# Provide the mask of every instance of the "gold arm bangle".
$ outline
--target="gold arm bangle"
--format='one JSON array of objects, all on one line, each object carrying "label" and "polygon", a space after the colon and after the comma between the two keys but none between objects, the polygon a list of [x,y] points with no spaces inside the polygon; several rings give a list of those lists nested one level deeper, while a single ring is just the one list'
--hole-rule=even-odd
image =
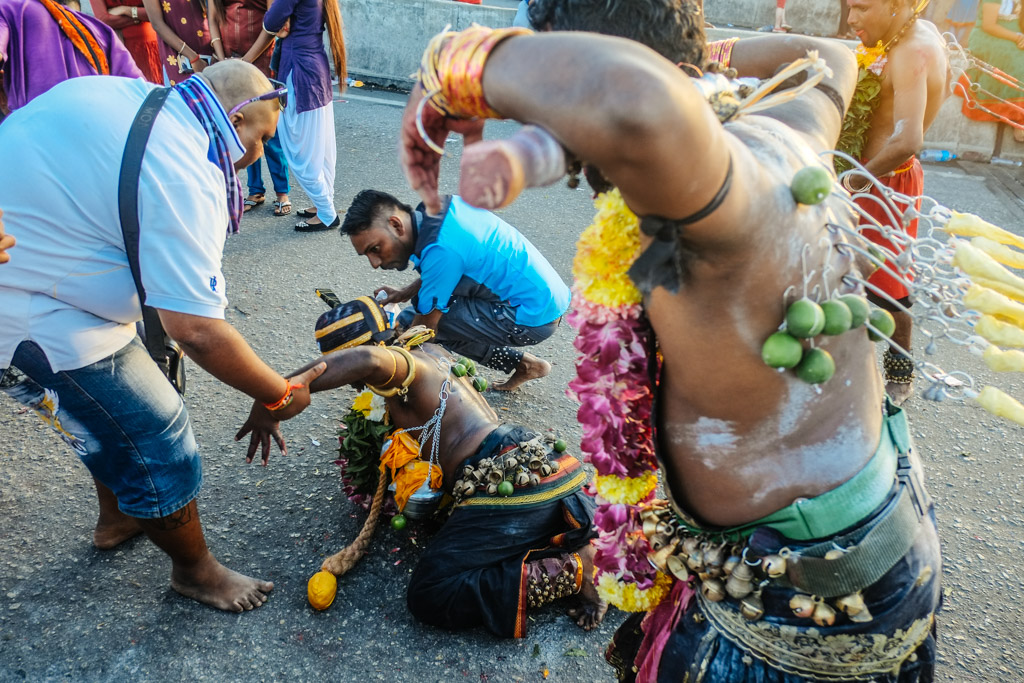
[{"label": "gold arm bangle", "polygon": [[[408,366],[408,374],[399,387],[385,388],[367,384],[367,388],[374,393],[385,398],[407,394],[410,386],[415,379],[415,360],[411,353],[404,348],[395,346],[397,347],[387,347],[388,352],[396,352],[404,357]],[[391,382],[397,372],[397,359],[395,359],[396,371],[388,381],[384,383],[385,385]]]}]

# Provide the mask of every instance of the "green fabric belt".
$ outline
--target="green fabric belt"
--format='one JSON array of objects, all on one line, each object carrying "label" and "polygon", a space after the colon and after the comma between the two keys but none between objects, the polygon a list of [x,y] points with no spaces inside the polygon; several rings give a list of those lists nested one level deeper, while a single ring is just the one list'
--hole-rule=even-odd
[{"label": "green fabric belt", "polygon": [[800,498],[790,505],[748,525],[751,531],[756,527],[765,526],[771,527],[792,540],[801,541],[830,537],[858,523],[885,502],[895,482],[897,466],[897,452],[891,432],[893,417],[884,416],[879,444],[874,455],[862,469],[848,481],[829,491],[810,499]]},{"label": "green fabric belt", "polygon": [[748,537],[757,527],[771,527],[793,541],[805,541],[833,536],[861,521],[885,502],[895,483],[899,452],[909,452],[910,438],[905,416],[899,408],[884,410],[879,444],[873,456],[857,474],[836,488],[810,499],[800,498],[788,506],[760,519],[735,527],[720,529],[700,528],[685,524],[692,532],[735,539]]}]

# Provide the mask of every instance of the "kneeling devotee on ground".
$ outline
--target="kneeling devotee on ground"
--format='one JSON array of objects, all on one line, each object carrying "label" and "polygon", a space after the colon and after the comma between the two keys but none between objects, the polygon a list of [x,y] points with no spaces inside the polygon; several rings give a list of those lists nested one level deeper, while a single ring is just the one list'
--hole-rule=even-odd
[{"label": "kneeling devotee on ground", "polygon": [[340,231],[349,236],[358,255],[365,255],[374,269],[405,270],[411,260],[420,277],[403,289],[381,288],[388,296],[384,303],[414,302],[399,316],[399,326],[424,325],[437,331],[437,341],[452,351],[512,376],[494,385],[495,390],[512,390],[529,380],[547,376],[551,364],[520,349],[547,340],[558,327],[571,299],[570,291],[546,259],[518,230],[488,211],[472,207],[457,196],[446,196],[436,213],[424,213],[422,205],[414,209],[387,193],[366,189],[357,195],[347,212]]},{"label": "kneeling devotee on ground", "polygon": [[199,454],[185,405],[140,341],[135,328],[142,315],[119,221],[118,180],[129,129],[148,95],[166,93],[164,106],[155,117],[138,178],[139,257],[146,304],[156,309],[165,330],[195,362],[217,378],[272,408],[280,419],[288,419],[309,405],[308,381],[317,371],[287,380],[264,363],[224,317],[226,283],[220,264],[227,229],[236,232],[243,205],[235,173],[261,154],[262,141],[274,134],[278,117],[278,95],[256,67],[231,59],[166,91],[140,79],[84,76],[58,84],[0,124],[0,158],[18,161],[0,164],[0,199],[6,227],[18,237],[17,257],[0,269],[0,386],[50,424],[93,474],[100,508],[93,540],[104,550],[143,532],[172,558],[171,586],[183,595],[224,610],[241,611],[262,605],[274,584],[235,573],[218,563],[206,546],[196,503],[202,480]]},{"label": "kneeling devotee on ground", "polygon": [[[439,148],[453,129],[479,141],[485,118],[506,117],[545,128],[577,159],[599,171],[617,188],[598,197],[599,216],[581,241],[576,266],[583,295],[572,315],[581,332],[576,345],[583,353],[573,390],[584,399],[584,450],[598,475],[596,580],[601,594],[638,613],[621,627],[608,655],[624,680],[786,681],[823,680],[925,681],[933,676],[941,562],[933,515],[901,410],[886,404],[872,346],[862,328],[802,345],[799,354],[834,359],[834,377],[815,387],[827,376],[772,369],[761,356],[762,344],[777,331],[806,276],[837,294],[858,293],[858,268],[834,224],[853,230],[852,215],[838,199],[795,198],[790,183],[805,166],[824,171],[854,87],[856,64],[846,47],[809,39],[764,39],[744,60],[747,74],[763,78],[804,55],[809,44],[819,51],[807,65],[823,79],[790,102],[737,117],[740,100],[720,75],[703,80],[700,89],[675,65],[635,42],[579,33],[531,35],[521,30],[475,28],[436,37],[429,46],[402,122],[401,163],[429,213],[438,211]],[[703,17],[695,3],[636,2],[638,21],[674,26],[690,48],[685,63],[704,66]],[[515,146],[489,141],[466,146],[462,163],[495,177],[474,180],[479,187],[510,187],[510,163],[528,171]],[[652,501],[657,466],[669,501]],[[628,4],[580,0],[574,6],[625,8]],[[435,93],[429,106],[420,106],[425,93]]]},{"label": "kneeling devotee on ground", "polygon": [[[426,344],[406,349],[400,336],[390,347],[373,343],[391,336],[384,310],[367,296],[325,312],[317,324],[317,338],[328,369],[309,385],[313,393],[350,385],[364,386],[384,398],[390,422],[411,441],[422,441],[420,465],[426,470],[435,443],[441,477],[431,482],[435,490],[440,488],[456,497],[449,516],[422,554],[408,586],[408,606],[417,619],[436,626],[454,629],[482,626],[502,637],[524,637],[527,623],[526,609],[570,597],[577,603],[568,613],[588,631],[600,622],[606,609],[593,587],[592,537],[593,501],[582,489],[588,478],[578,459],[556,448],[536,457],[535,467],[517,473],[525,478],[510,491],[489,490],[476,474],[485,471],[494,478],[499,461],[528,453],[519,446],[537,437],[537,433],[520,425],[501,424],[494,410],[466,379],[450,371],[457,361],[440,345]],[[257,403],[237,439],[252,431],[249,458],[262,443],[264,462],[269,456],[270,436],[278,433],[275,418]],[[323,569],[340,574],[341,553],[326,560]],[[395,479],[400,491],[409,488]]]}]

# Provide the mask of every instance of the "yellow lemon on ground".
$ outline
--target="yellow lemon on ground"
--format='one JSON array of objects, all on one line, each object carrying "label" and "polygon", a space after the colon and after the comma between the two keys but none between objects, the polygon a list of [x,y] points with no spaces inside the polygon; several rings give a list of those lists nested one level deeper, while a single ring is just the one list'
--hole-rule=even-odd
[{"label": "yellow lemon on ground", "polygon": [[325,570],[321,570],[312,576],[307,585],[308,600],[313,607],[318,610],[325,610],[332,604],[335,598],[337,590],[337,579],[333,574]]}]

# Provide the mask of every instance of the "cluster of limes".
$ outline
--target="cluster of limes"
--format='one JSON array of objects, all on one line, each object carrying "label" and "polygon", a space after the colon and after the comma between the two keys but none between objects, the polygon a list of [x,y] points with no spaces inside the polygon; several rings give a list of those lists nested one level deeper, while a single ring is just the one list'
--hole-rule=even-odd
[{"label": "cluster of limes", "polygon": [[[871,327],[867,332],[873,342],[891,336],[895,328],[895,321],[890,313],[880,308],[872,308],[863,296],[848,294],[831,299],[819,304],[806,296],[792,303],[787,309],[784,329],[769,336],[762,346],[762,359],[770,367],[781,369],[794,369],[799,379],[812,384],[820,384],[831,378],[835,372],[835,361],[825,349],[813,347],[805,349],[801,340],[812,338],[820,334],[835,336],[869,323]],[[793,197],[798,203],[810,205],[820,203],[831,193],[833,181],[831,174],[822,166],[807,166],[795,174],[790,187]]]},{"label": "cluster of limes", "polygon": [[487,391],[488,383],[485,377],[477,375],[477,367],[475,362],[462,356],[452,368],[452,374],[458,377],[463,377],[467,376],[472,377],[472,381],[473,387],[479,392]]},{"label": "cluster of limes", "polygon": [[872,308],[863,296],[847,294],[819,304],[805,297],[792,303],[786,311],[785,329],[769,336],[762,346],[762,359],[770,367],[777,368],[794,369],[799,379],[812,384],[824,383],[834,375],[835,364],[831,354],[820,348],[804,348],[801,340],[811,338],[821,334],[832,336],[841,334],[869,323],[872,329],[867,330],[871,341],[880,341],[890,336],[895,329],[895,320],[889,312],[879,308]]}]

